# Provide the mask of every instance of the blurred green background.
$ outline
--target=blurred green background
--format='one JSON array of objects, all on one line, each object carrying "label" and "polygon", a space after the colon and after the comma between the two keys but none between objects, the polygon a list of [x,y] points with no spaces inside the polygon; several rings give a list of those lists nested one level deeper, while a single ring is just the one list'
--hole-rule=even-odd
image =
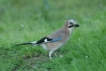
[{"label": "blurred green background", "polygon": [[[29,0],[0,0],[0,71],[106,71],[106,23],[105,25],[106,19],[106,0]],[[22,46],[16,47],[13,45],[20,43],[34,41],[39,39],[45,36],[50,34],[54,31],[63,26],[68,19],[75,19],[80,26],[80,27],[75,29],[72,34],[68,43],[59,50],[56,56],[54,54],[54,56],[53,60],[49,60],[47,56],[48,52],[43,50],[44,49],[38,46],[37,47],[33,46]],[[63,55],[63,57],[59,56]]]}]

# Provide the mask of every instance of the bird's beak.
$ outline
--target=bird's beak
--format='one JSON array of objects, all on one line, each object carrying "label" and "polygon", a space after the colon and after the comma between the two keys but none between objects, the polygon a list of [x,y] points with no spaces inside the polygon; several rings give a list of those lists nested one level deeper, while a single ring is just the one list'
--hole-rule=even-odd
[{"label": "bird's beak", "polygon": [[78,27],[80,26],[77,24],[73,26]]}]

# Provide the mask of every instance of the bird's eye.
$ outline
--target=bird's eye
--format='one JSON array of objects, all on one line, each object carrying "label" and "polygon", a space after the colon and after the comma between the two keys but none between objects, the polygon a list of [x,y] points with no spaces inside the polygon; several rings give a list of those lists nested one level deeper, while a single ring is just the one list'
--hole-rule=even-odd
[{"label": "bird's eye", "polygon": [[74,24],[72,22],[69,24]]}]

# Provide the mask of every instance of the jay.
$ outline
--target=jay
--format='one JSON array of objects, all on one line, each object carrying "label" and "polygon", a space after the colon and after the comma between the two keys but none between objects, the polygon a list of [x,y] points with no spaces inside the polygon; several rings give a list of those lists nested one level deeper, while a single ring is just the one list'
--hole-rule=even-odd
[{"label": "jay", "polygon": [[52,58],[52,53],[61,47],[68,41],[70,36],[72,32],[75,27],[79,27],[79,26],[76,22],[75,20],[71,19],[72,20],[67,20],[64,26],[56,31],[49,35],[44,37],[37,41],[25,43],[14,45],[16,46],[23,45],[27,45],[28,44],[42,46],[44,49],[49,51],[49,56],[51,60]]}]

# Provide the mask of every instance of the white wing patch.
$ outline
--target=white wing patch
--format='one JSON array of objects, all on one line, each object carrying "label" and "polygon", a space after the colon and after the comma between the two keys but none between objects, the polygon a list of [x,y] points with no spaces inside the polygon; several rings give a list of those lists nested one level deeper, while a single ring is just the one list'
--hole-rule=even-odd
[{"label": "white wing patch", "polygon": [[43,40],[46,42],[47,42],[47,39]]}]

